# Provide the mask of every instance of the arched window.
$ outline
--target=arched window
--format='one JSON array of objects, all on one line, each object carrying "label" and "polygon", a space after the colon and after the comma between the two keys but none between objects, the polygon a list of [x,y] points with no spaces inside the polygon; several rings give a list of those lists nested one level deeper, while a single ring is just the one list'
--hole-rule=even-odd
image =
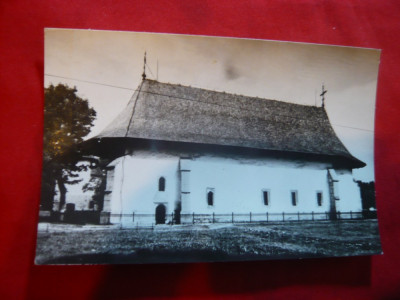
[{"label": "arched window", "polygon": [[269,190],[264,190],[262,191],[263,195],[263,201],[264,205],[268,206],[269,204]]},{"label": "arched window", "polygon": [[291,196],[292,206],[297,206],[298,202],[298,196],[297,191],[291,191]]},{"label": "arched window", "polygon": [[213,206],[214,199],[214,195],[213,191],[209,191],[207,194],[207,202],[209,206]]},{"label": "arched window", "polygon": [[165,179],[164,177],[160,177],[159,179],[158,188],[159,191],[165,191]]}]

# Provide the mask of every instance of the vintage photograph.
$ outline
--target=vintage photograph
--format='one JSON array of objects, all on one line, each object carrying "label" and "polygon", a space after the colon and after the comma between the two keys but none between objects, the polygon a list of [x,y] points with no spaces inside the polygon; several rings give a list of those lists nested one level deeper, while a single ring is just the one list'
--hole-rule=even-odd
[{"label": "vintage photograph", "polygon": [[372,49],[249,39],[128,32],[61,29],[45,29],[43,173],[35,264],[114,264],[257,260],[367,255],[381,254],[374,180],[374,117],[380,50]]}]

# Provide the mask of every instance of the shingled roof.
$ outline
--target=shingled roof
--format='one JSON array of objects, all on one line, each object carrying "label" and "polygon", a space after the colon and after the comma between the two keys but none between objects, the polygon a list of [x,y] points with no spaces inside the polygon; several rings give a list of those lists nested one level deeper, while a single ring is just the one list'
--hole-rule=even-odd
[{"label": "shingled roof", "polygon": [[142,81],[126,107],[115,120],[98,135],[93,139],[112,138],[131,138],[190,143],[212,144],[226,146],[243,147],[275,151],[291,152],[339,157],[348,161],[352,167],[361,167],[365,164],[352,156],[335,134],[324,108],[297,104],[232,94],[173,84],[161,83],[157,81],[147,79]]}]

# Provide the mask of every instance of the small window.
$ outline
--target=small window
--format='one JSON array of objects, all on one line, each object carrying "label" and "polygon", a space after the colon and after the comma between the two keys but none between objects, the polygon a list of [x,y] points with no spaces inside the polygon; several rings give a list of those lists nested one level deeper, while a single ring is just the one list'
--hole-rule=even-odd
[{"label": "small window", "polygon": [[209,189],[208,187],[207,192],[207,202],[208,206],[213,206],[214,204],[214,189]]},{"label": "small window", "polygon": [[161,191],[165,191],[165,179],[164,177],[160,177],[159,179],[158,190]]},{"label": "small window", "polygon": [[291,191],[291,198],[292,204],[293,206],[297,206],[297,205],[298,200],[297,191]]},{"label": "small window", "polygon": [[263,190],[263,201],[264,205],[267,205],[265,206],[269,205],[269,199],[270,201],[269,196],[269,191],[267,190]]},{"label": "small window", "polygon": [[322,192],[317,192],[317,204],[318,206],[322,206],[323,195]]}]

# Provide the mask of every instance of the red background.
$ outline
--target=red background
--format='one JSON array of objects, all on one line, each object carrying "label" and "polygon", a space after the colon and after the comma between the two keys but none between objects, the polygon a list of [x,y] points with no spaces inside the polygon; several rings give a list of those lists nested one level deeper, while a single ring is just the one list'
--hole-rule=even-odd
[{"label": "red background", "polygon": [[[156,298],[162,296],[186,298],[192,297],[297,299],[323,298],[338,299],[400,298],[400,200],[398,195],[400,176],[400,123],[400,3],[396,1],[322,1],[301,0],[245,1],[105,1],[62,1],[58,0],[28,1],[0,1],[0,85],[0,136],[1,140],[0,155],[1,160],[0,183],[0,299],[92,299],[128,299],[136,297]],[[142,31],[241,37],[368,47],[382,49],[377,97],[375,149],[377,202],[384,255],[371,257],[339,258],[280,261],[162,265],[93,266],[33,266],[41,171],[43,88],[43,31],[45,27]]]}]

